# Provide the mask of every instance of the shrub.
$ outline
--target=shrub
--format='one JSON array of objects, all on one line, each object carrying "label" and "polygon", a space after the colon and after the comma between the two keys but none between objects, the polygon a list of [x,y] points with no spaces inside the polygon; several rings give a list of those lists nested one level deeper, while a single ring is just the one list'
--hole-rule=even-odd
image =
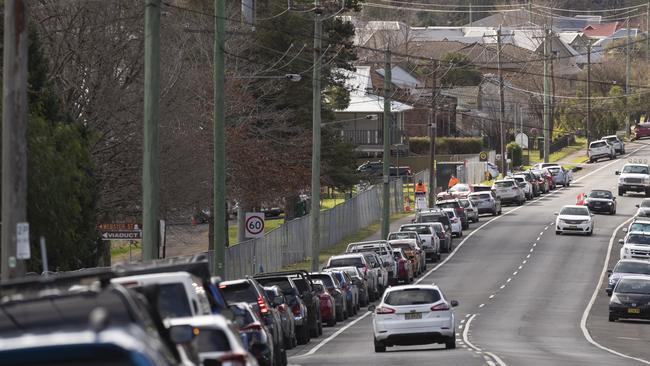
[{"label": "shrub", "polygon": [[[439,154],[449,155],[460,154],[477,154],[483,149],[483,138],[465,137],[460,138],[452,137],[442,137],[436,139],[436,153]],[[410,151],[414,154],[419,155],[427,154],[429,150],[430,140],[428,136],[420,136],[416,137],[410,137],[409,140]]]},{"label": "shrub", "polygon": [[506,146],[508,158],[509,157],[511,159],[513,167],[517,167],[522,165],[522,161],[523,153],[521,146],[515,142],[511,142]]},{"label": "shrub", "polygon": [[429,150],[430,142],[430,138],[425,136],[419,137],[413,137],[409,138],[409,142],[410,150],[413,154],[422,155],[427,154]]}]

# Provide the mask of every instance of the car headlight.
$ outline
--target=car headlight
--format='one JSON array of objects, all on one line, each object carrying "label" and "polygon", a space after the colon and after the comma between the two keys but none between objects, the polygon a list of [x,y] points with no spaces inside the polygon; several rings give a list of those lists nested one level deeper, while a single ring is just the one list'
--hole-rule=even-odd
[{"label": "car headlight", "polygon": [[624,249],[624,253],[627,254],[631,253],[630,252],[629,248],[622,248]]},{"label": "car headlight", "polygon": [[611,202],[606,203],[611,206],[613,203]]},{"label": "car headlight", "polygon": [[610,303],[614,303],[617,304],[622,305],[622,302],[618,298],[616,294],[612,294],[611,298],[610,299]]},{"label": "car headlight", "polygon": [[650,184],[650,177],[645,177],[644,179],[644,183],[646,184]]},{"label": "car headlight", "polygon": [[609,278],[608,281],[609,285],[613,285],[612,286],[616,283],[616,280],[613,278]]}]

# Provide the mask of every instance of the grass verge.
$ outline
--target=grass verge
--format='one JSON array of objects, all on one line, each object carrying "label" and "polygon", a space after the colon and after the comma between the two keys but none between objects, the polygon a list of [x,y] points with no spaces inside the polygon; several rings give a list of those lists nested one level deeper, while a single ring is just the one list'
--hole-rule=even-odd
[{"label": "grass verge", "polygon": [[[562,160],[568,156],[577,152],[583,149],[586,145],[586,139],[581,137],[577,137],[574,143],[562,149],[551,154],[549,158],[549,162],[557,162]],[[539,158],[539,150],[530,150],[530,162],[529,160],[530,165],[541,162],[544,160]],[[582,163],[587,157],[580,157],[572,160],[571,163]]]},{"label": "grass verge", "polygon": [[[357,231],[347,236],[333,246],[321,251],[319,257],[319,263],[325,263],[330,256],[343,253],[349,243],[361,241],[380,230],[380,222],[378,221]],[[311,257],[304,260],[284,267],[283,270],[304,270],[311,271]],[[392,222],[411,215],[413,213],[398,213],[391,216],[390,221]]]}]

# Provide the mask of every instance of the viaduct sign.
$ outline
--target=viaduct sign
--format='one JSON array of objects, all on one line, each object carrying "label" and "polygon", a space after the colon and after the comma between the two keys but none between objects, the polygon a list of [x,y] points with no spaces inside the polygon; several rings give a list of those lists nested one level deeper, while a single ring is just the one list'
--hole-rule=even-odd
[{"label": "viaduct sign", "polygon": [[112,240],[121,240],[125,241],[140,240],[142,239],[142,225],[137,223],[104,223],[98,225],[98,229],[101,233],[102,239],[107,241]]}]

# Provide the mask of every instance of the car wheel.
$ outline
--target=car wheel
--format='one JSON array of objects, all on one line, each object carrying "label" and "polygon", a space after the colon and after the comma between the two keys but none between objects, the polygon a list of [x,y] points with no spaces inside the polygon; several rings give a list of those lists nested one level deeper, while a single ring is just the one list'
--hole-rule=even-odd
[{"label": "car wheel", "polygon": [[308,343],[310,338],[309,337],[309,331],[306,325],[303,325],[303,326],[299,328],[299,333],[297,334],[297,338],[298,344],[303,345]]},{"label": "car wheel", "polygon": [[343,321],[344,319],[344,312],[342,311],[337,311],[336,314],[336,321],[339,322]]},{"label": "car wheel", "polygon": [[561,231],[557,230],[555,232],[556,235],[560,235],[561,233]]},{"label": "car wheel", "polygon": [[474,222],[477,223],[479,222],[479,217],[477,216]]},{"label": "car wheel", "polygon": [[645,197],[649,197],[650,195],[650,188],[646,188],[645,193]]},{"label": "car wheel", "polygon": [[570,183],[571,185],[570,181],[568,181],[565,186],[566,187],[570,187]]},{"label": "car wheel", "polygon": [[465,230],[469,229],[469,224],[468,222],[462,225],[462,229]]},{"label": "car wheel", "polygon": [[624,191],[626,190],[618,189],[618,196],[624,196],[626,192]]},{"label": "car wheel", "polygon": [[445,341],[445,345],[446,349],[455,349],[456,347],[456,340],[455,336],[451,336]]},{"label": "car wheel", "polygon": [[318,325],[318,336],[322,336],[323,332],[323,325],[322,320],[319,320]]},{"label": "car wheel", "polygon": [[522,206],[523,205],[525,200],[521,199],[523,200],[518,201],[517,205],[520,206]]},{"label": "car wheel", "polygon": [[337,321],[336,319],[331,319],[327,321],[327,326],[332,327],[336,325]]},{"label": "car wheel", "polygon": [[493,211],[492,216],[496,216],[498,213],[496,209],[496,207]]},{"label": "car wheel", "polygon": [[618,319],[617,318],[614,314],[610,313],[608,317],[609,322],[614,322]]},{"label": "car wheel", "polygon": [[375,340],[374,343],[374,348],[376,353],[382,353],[386,351],[386,346],[382,343]]},{"label": "car wheel", "polygon": [[593,227],[587,234],[587,236],[592,236],[593,234]]},{"label": "car wheel", "polygon": [[590,164],[595,162],[594,161],[594,160],[590,158],[589,161]]}]

